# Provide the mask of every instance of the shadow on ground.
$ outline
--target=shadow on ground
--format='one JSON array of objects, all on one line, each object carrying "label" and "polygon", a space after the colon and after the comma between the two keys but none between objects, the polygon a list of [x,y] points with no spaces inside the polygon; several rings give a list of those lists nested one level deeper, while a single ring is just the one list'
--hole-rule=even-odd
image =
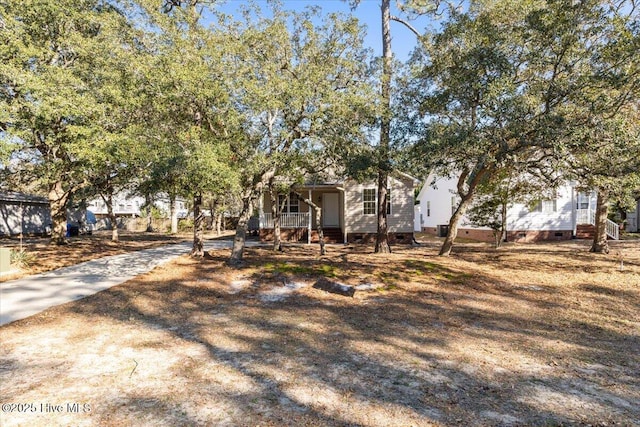
[{"label": "shadow on ground", "polygon": [[[56,310],[55,316],[71,317],[73,322],[87,322],[86,335],[77,340],[96,340],[90,325],[104,323],[115,325],[106,345],[97,349],[96,364],[110,351],[126,349],[136,364],[150,352],[162,352],[167,360],[158,360],[158,367],[135,368],[128,377],[155,375],[168,384],[164,390],[151,381],[133,391],[117,387],[119,399],[106,402],[94,415],[102,424],[138,420],[148,424],[183,425],[209,424],[218,425],[561,425],[611,423],[634,425],[640,418],[640,338],[629,322],[639,309],[638,292],[630,289],[620,293],[604,284],[582,283],[576,293],[566,293],[551,286],[514,286],[485,272],[462,270],[438,261],[427,248],[427,256],[383,259],[360,253],[340,252],[332,258],[309,257],[300,268],[295,252],[274,255],[263,249],[248,249],[246,266],[236,271],[224,266],[226,251],[213,251],[202,261],[183,259],[157,275],[148,275]],[[292,281],[310,283],[319,275],[356,282],[378,281],[384,285],[376,291],[360,292],[353,299],[327,294],[306,286],[278,301],[261,300],[260,292]],[[5,359],[4,370],[21,371],[17,360]],[[232,281],[244,279],[251,284],[232,293]],[[599,307],[576,305],[581,295]],[[595,321],[604,311],[609,313],[611,324]],[[562,254],[550,263],[563,266]]]}]

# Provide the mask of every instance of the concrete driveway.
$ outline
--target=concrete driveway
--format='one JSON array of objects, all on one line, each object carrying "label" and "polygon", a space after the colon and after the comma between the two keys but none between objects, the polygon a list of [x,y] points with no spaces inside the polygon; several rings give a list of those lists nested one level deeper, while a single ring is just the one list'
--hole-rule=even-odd
[{"label": "concrete driveway", "polygon": [[[192,243],[181,243],[101,258],[48,272],[11,281],[0,283],[0,326],[30,316],[53,306],[80,299],[129,280],[179,256],[189,253]],[[230,248],[233,240],[215,240],[205,242],[205,250]],[[258,242],[247,242],[247,246],[253,246]]]}]

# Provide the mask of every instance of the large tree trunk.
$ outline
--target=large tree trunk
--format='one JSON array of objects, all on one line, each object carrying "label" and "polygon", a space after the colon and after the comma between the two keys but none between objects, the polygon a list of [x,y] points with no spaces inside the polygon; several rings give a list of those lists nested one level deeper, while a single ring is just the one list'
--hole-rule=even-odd
[{"label": "large tree trunk", "polygon": [[387,201],[388,193],[386,185],[388,177],[387,172],[381,169],[378,174],[378,187],[377,192],[378,196],[377,211],[377,233],[376,238],[375,253],[390,253],[391,251],[389,244],[388,234],[387,213]]},{"label": "large tree trunk", "polygon": [[170,228],[170,233],[175,235],[178,231],[178,225],[177,206],[176,195],[172,193],[169,197],[170,211],[170,219],[171,223]]},{"label": "large tree trunk", "polygon": [[145,195],[145,205],[147,208],[147,221],[146,232],[153,232],[152,215],[153,200],[152,199],[149,195]]},{"label": "large tree trunk", "polygon": [[319,240],[320,250],[320,255],[325,255],[326,253],[322,223],[322,208],[314,203],[312,199],[304,196],[300,193],[296,192],[296,193],[300,199],[314,210]]},{"label": "large tree trunk", "polygon": [[64,190],[61,180],[50,185],[48,195],[49,204],[52,220],[51,243],[59,245],[66,244],[67,242],[66,237],[67,225],[66,208],[69,197],[69,193]]},{"label": "large tree trunk", "polygon": [[250,195],[243,198],[243,206],[236,229],[232,251],[229,261],[229,264],[234,265],[238,265],[242,263],[248,223],[251,215],[252,208],[253,202],[252,204],[253,197]]},{"label": "large tree trunk", "polygon": [[273,180],[269,184],[269,193],[271,204],[271,210],[273,222],[274,231],[273,232],[274,237],[273,246],[274,251],[282,251],[281,232],[281,225],[280,221],[282,209],[278,202],[278,195],[273,185]]},{"label": "large tree trunk", "polygon": [[193,245],[191,253],[191,257],[198,257],[200,258],[204,256],[203,245],[204,217],[204,213],[202,209],[202,197],[201,193],[197,193],[194,197],[194,232]]},{"label": "large tree trunk", "polygon": [[109,219],[111,225],[112,235],[111,239],[114,243],[119,241],[117,218],[114,211],[113,206],[113,193],[112,189],[107,189],[107,193],[102,195],[102,197],[107,207],[107,215]]},{"label": "large tree trunk", "polygon": [[387,185],[389,165],[390,129],[390,119],[389,112],[391,101],[391,94],[392,58],[391,45],[390,22],[391,18],[390,11],[390,0],[382,0],[381,8],[382,22],[383,60],[383,69],[381,87],[381,92],[384,109],[381,119],[380,140],[379,150],[378,181],[377,232],[375,250],[376,253],[391,253],[388,238],[388,228],[386,212],[387,200]]},{"label": "large tree trunk", "polygon": [[598,191],[597,196],[595,222],[595,230],[594,239],[590,251],[597,253],[609,253],[609,248],[607,240],[606,227],[608,208],[608,197],[602,191]]},{"label": "large tree trunk", "polygon": [[475,195],[478,186],[485,176],[494,170],[486,166],[479,166],[479,170],[474,170],[471,175],[471,179],[465,192],[464,188],[465,183],[471,172],[467,170],[460,174],[457,184],[457,191],[461,199],[460,203],[451,218],[449,223],[449,227],[447,235],[439,253],[440,256],[449,256],[455,240],[457,236],[459,221],[467,211]]},{"label": "large tree trunk", "polygon": [[316,205],[313,209],[314,209],[318,235],[320,248],[320,254],[325,256],[326,252],[322,223],[322,208]]},{"label": "large tree trunk", "polygon": [[455,240],[457,236],[459,222],[466,212],[469,206],[472,199],[472,195],[468,193],[461,201],[451,218],[449,224],[448,232],[444,242],[439,253],[440,256],[449,256]]},{"label": "large tree trunk", "polygon": [[219,224],[220,218],[219,209],[220,203],[215,197],[210,200],[209,204],[209,208],[211,216],[211,229],[216,231],[216,236],[220,236],[221,233],[220,228],[220,222]]},{"label": "large tree trunk", "polygon": [[216,214],[216,232],[217,236],[220,236],[224,226],[225,228],[224,221],[224,217],[222,212],[220,212]]},{"label": "large tree trunk", "polygon": [[507,242],[507,203],[501,203],[501,226],[499,232],[499,239],[496,240],[496,250],[500,247],[502,242]]},{"label": "large tree trunk", "polygon": [[242,198],[243,205],[236,230],[232,252],[229,261],[229,265],[238,265],[242,263],[244,249],[248,224],[253,209],[254,201],[257,197],[262,197],[262,193],[265,187],[275,174],[275,169],[265,171],[260,177],[254,176],[253,184],[250,190],[245,193]]}]

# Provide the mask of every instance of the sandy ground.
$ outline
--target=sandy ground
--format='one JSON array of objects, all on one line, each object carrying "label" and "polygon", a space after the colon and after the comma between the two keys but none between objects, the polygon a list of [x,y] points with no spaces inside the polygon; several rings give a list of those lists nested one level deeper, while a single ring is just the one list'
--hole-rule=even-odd
[{"label": "sandy ground", "polygon": [[[276,255],[267,249],[247,249],[245,266],[235,269],[225,266],[228,251],[213,251],[202,261],[184,257],[124,284],[79,301],[69,303],[0,328],[0,425],[5,426],[99,425],[332,426],[640,425],[640,242],[615,242],[608,256],[587,253],[588,242],[507,246],[497,251],[483,244],[458,244],[451,258],[437,258],[437,246],[428,243],[418,248],[397,248],[392,255],[375,256],[367,246],[330,246],[327,257],[318,257],[317,247],[289,246]],[[311,286],[321,277],[360,287],[353,298],[323,292]]]}]

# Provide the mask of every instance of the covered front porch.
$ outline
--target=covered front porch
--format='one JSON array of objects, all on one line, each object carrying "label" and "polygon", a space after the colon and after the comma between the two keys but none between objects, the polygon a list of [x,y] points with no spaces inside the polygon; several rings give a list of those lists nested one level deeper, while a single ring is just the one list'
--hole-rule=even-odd
[{"label": "covered front porch", "polygon": [[[596,210],[589,207],[585,209],[576,209],[576,230],[575,234],[577,238],[593,238],[593,234],[595,233],[596,215]],[[607,218],[605,230],[608,237],[614,240],[619,240],[620,236],[620,232],[619,225]]]},{"label": "covered front porch", "polygon": [[[325,185],[320,186],[298,188],[287,195],[280,195],[278,199],[278,208],[281,209],[280,220],[281,237],[282,241],[288,241],[312,243],[318,242],[318,222],[313,208],[303,201],[307,198],[322,209],[321,224],[326,243],[344,243],[344,209],[345,203],[344,190],[336,185]],[[267,193],[260,199],[259,214],[259,224],[261,240],[266,241],[273,240],[274,224],[271,199]]]}]

